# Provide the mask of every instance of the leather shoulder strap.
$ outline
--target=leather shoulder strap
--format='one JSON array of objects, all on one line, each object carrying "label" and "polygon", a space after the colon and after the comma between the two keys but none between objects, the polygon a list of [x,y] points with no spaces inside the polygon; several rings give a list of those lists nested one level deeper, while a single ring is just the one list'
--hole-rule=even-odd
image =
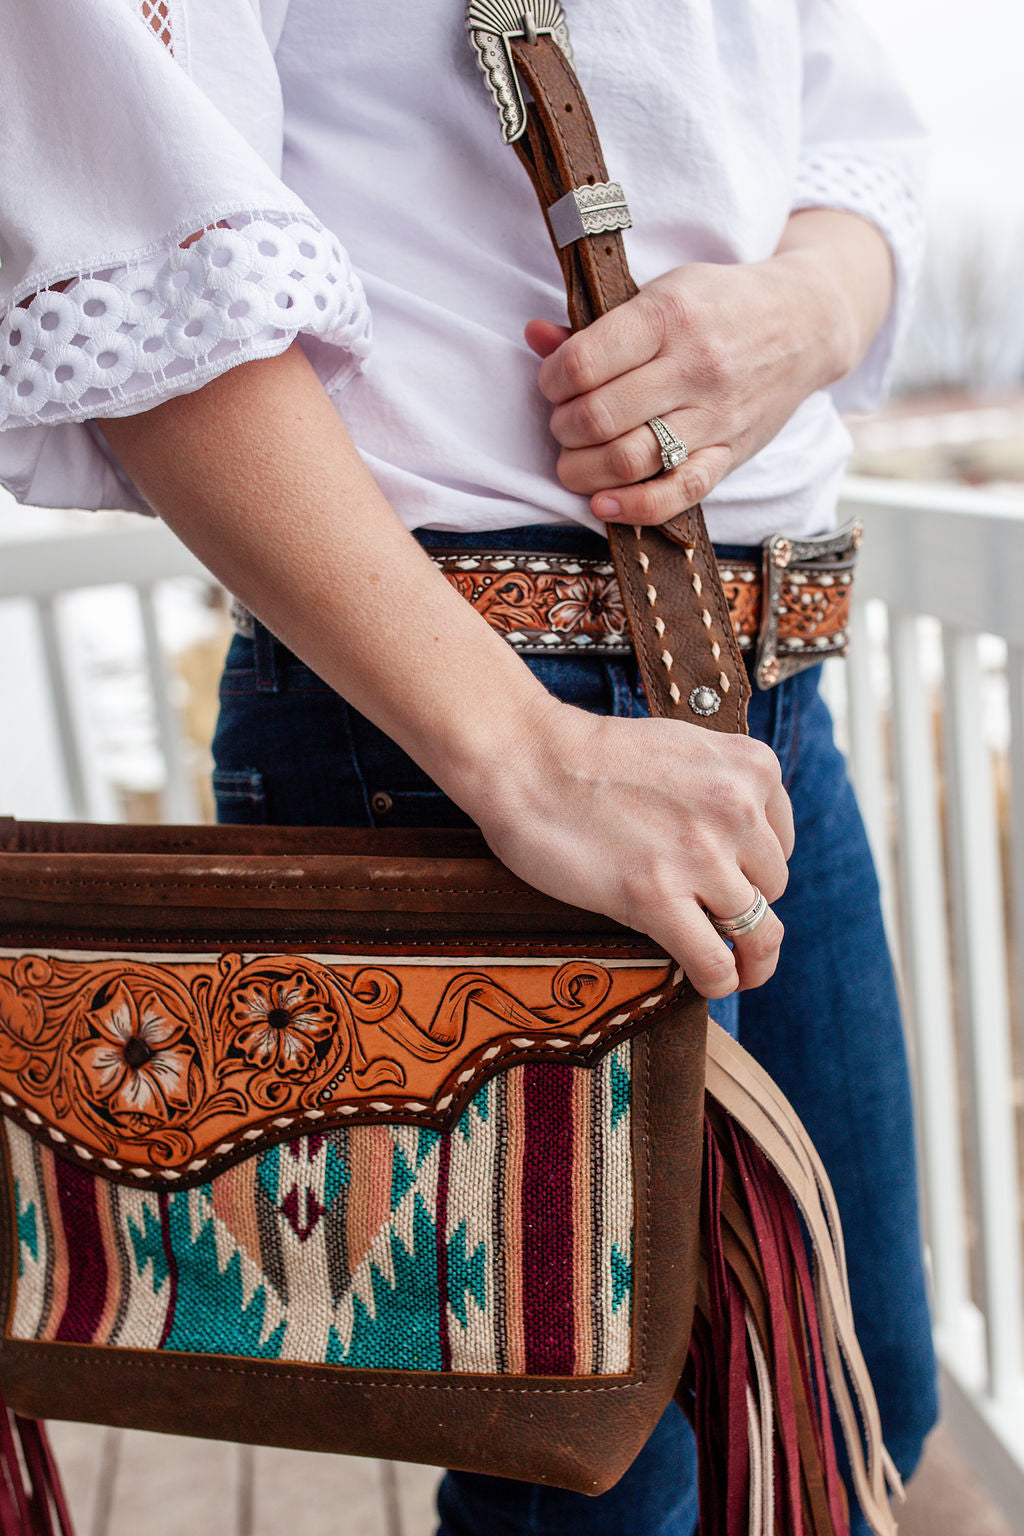
[{"label": "leather shoulder strap", "polygon": [[[724,731],[745,732],[749,684],[699,504],[658,528],[607,527],[610,543],[651,712]],[[541,34],[533,41],[510,38],[510,54],[528,98],[525,131],[514,143],[545,213],[572,189],[607,182],[608,176],[592,115],[570,60],[551,35]],[[627,264],[620,230],[584,235],[561,248],[547,220],[563,269],[571,325],[577,330],[638,293]]]}]

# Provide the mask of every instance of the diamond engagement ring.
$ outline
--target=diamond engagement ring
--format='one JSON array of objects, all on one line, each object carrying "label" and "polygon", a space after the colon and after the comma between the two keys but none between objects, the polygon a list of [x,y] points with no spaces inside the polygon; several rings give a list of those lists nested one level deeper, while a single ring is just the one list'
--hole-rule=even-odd
[{"label": "diamond engagement ring", "polygon": [[659,445],[664,473],[668,473],[686,462],[689,455],[685,443],[674,434],[660,417],[656,416],[648,419],[647,424],[655,434]]},{"label": "diamond engagement ring", "polygon": [[755,898],[750,907],[737,916],[720,920],[709,914],[713,926],[722,937],[732,939],[749,933],[763,921],[770,909],[767,900],[757,887],[753,887]]}]

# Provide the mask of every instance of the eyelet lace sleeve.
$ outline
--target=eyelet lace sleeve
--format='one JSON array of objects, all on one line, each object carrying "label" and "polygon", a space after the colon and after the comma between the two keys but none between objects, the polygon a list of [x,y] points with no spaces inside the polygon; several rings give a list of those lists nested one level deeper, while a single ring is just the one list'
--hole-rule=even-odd
[{"label": "eyelet lace sleeve", "polygon": [[370,317],[362,287],[338,241],[309,215],[242,214],[206,231],[185,250],[176,245],[150,260],[80,275],[63,289],[38,292],[25,307],[12,306],[0,321],[0,428],[77,422],[94,417],[131,415],[174,395],[189,392],[243,361],[280,354],[299,334],[313,335],[339,351],[338,365],[324,382],[335,390],[362,366],[370,348]]}]

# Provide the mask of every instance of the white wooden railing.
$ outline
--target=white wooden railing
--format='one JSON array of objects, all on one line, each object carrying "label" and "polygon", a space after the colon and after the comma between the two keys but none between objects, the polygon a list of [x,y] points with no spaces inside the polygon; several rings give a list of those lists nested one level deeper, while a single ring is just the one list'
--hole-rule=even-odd
[{"label": "white wooden railing", "polygon": [[982,493],[862,479],[847,484],[844,513],[861,517],[866,526],[850,657],[844,678],[830,678],[840,726],[846,729],[853,773],[881,875],[890,931],[901,974],[917,1094],[924,1203],[946,1419],[956,1439],[1015,1526],[1024,1534],[1024,1301],[1022,1247],[1020,1108],[1024,1041],[1024,500],[1000,502]]},{"label": "white wooden railing", "polygon": [[[879,864],[889,928],[902,980],[919,1110],[923,1194],[947,1422],[962,1450],[1024,1536],[1024,1310],[1019,1115],[1024,1058],[1024,502],[1002,503],[979,493],[893,482],[849,481],[843,511],[866,522],[850,662],[829,664],[827,684]],[[70,591],[122,582],[137,592],[156,734],[167,766],[163,816],[191,820],[196,802],[179,746],[175,708],[158,634],[154,591],[162,580],[200,574],[200,567],[163,527],[138,523],[112,532],[0,548],[0,599],[30,603],[35,612],[71,813],[96,815],[58,608]]]},{"label": "white wooden railing", "polygon": [[[167,654],[161,640],[156,601],[159,586],[183,577],[212,579],[196,559],[162,524],[135,517],[123,519],[122,525],[60,538],[0,544],[0,602],[30,608],[30,624],[18,628],[13,644],[16,653],[0,656],[0,699],[16,680],[12,672],[38,661],[32,651],[41,651],[43,666],[35,669],[46,687],[64,792],[59,810],[42,814],[70,815],[73,819],[105,819],[103,797],[98,793],[96,765],[89,762],[89,735],[74,685],[78,675],[75,632],[60,612],[73,593],[126,586],[133,593],[142,640],[140,663],[151,705],[152,731],[165,767],[161,806],[164,820],[189,822],[198,819],[199,807],[172,693]],[[27,743],[9,707],[1,711],[12,724],[6,750],[43,755],[40,742]]]}]

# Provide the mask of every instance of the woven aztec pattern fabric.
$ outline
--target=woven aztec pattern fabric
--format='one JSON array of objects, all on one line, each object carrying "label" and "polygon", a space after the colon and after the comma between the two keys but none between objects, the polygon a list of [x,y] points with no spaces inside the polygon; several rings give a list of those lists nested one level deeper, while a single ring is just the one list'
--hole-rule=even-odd
[{"label": "woven aztec pattern fabric", "polygon": [[6,1126],[16,1205],[17,1275],[9,1332],[14,1338],[376,1368],[499,1374],[612,1375],[630,1369],[633,1193],[631,1134],[631,1046],[625,1042],[592,1069],[531,1062],[486,1082],[451,1131],[392,1125],[355,1126],[307,1136],[263,1150],[196,1188],[162,1192],[130,1188],[98,1178],[54,1154],[13,1123]]}]

